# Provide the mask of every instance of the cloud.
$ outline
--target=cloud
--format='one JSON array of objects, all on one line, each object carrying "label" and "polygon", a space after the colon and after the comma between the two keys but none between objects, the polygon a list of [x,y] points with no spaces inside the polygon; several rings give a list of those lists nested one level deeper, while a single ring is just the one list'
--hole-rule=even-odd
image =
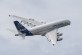
[{"label": "cloud", "polygon": [[[74,55],[72,54],[77,55],[77,54],[80,55],[82,54],[81,52],[82,50],[81,51],[82,46],[81,41],[82,43],[82,33],[81,35],[82,31],[81,32],[82,24],[81,26],[82,22],[82,9],[81,4],[82,6],[81,0],[61,0],[63,1],[57,0],[4,0],[0,2],[0,20],[1,18],[0,23],[0,55],[20,55],[18,54],[23,55]],[[7,16],[10,14],[12,14],[20,16],[30,18],[28,17],[32,18],[31,17],[39,21],[44,21],[49,22],[61,19],[69,19],[71,21],[71,25],[68,27],[66,27],[58,30],[64,33],[63,38],[65,39],[62,41],[57,43],[57,45],[53,46],[49,43],[45,37],[37,36],[30,37],[26,37],[26,39],[21,41],[19,37],[15,37],[14,34],[5,29],[7,28],[11,28],[15,29],[13,24],[13,20]]]}]

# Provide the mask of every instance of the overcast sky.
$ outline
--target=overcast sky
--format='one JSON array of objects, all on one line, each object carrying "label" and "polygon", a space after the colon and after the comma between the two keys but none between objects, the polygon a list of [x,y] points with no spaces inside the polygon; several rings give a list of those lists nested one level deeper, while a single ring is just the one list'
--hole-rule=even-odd
[{"label": "overcast sky", "polygon": [[[0,0],[0,55],[82,55],[82,0]],[[59,42],[57,42],[57,45],[53,46],[49,43],[45,37],[37,36],[30,36],[25,38],[27,39],[23,40],[22,40],[18,37],[14,36],[14,33],[9,32],[6,28],[15,29],[14,25],[13,24],[13,19],[8,17],[9,14],[14,15],[15,15],[27,18],[32,18],[36,20],[41,21],[50,22],[62,19],[67,19],[71,21],[71,25],[70,26],[59,29],[59,31],[63,33],[63,41]]]}]

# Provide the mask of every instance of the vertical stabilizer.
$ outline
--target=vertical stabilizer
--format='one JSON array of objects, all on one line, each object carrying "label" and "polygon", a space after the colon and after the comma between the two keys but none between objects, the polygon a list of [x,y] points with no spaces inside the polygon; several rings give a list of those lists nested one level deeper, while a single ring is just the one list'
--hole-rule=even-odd
[{"label": "vertical stabilizer", "polygon": [[34,35],[29,31],[21,24],[17,21],[14,21],[14,25],[15,23],[16,28],[18,31],[19,32],[23,34],[25,34],[25,36],[29,36]]}]

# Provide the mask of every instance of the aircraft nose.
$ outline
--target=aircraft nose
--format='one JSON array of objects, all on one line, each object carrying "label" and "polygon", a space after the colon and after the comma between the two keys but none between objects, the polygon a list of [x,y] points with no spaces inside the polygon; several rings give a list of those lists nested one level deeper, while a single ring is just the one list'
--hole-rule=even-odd
[{"label": "aircraft nose", "polygon": [[69,26],[71,23],[71,21],[69,20],[67,22]]},{"label": "aircraft nose", "polygon": [[71,21],[69,20],[65,20],[67,25],[70,25],[71,23]]}]

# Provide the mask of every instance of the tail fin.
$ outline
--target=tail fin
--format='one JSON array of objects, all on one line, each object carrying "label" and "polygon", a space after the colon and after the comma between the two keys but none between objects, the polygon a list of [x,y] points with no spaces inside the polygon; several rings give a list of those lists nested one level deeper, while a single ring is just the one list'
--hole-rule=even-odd
[{"label": "tail fin", "polygon": [[17,21],[14,21],[14,23],[16,27],[17,30],[23,34],[27,35],[25,36],[29,36],[34,35],[29,31],[21,24]]}]

